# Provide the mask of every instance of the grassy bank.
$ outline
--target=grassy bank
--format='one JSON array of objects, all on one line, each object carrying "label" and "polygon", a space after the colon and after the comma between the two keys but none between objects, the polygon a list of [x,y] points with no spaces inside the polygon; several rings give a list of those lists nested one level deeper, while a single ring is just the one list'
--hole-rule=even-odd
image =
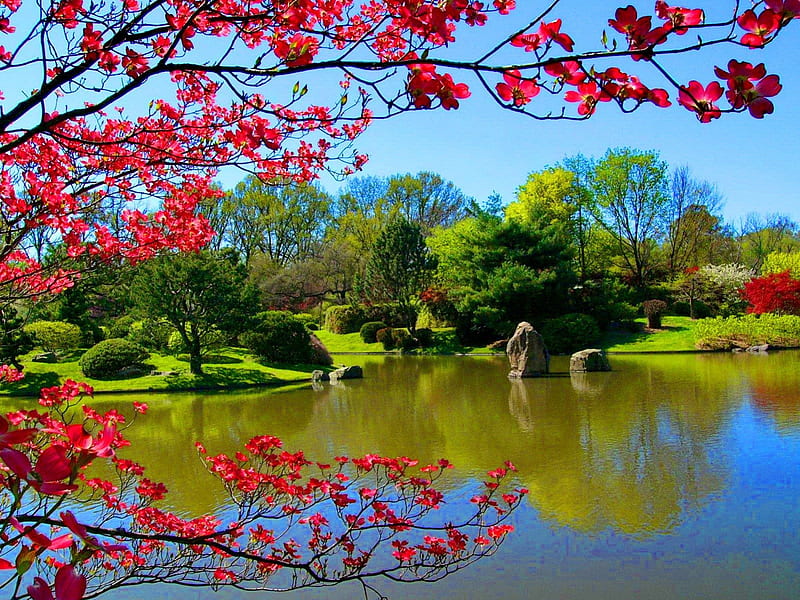
[{"label": "grassy bank", "polygon": [[695,351],[695,338],[693,330],[694,321],[688,317],[668,316],[662,318],[662,330],[645,330],[646,319],[642,318],[637,320],[640,327],[640,331],[612,330],[605,333],[597,345],[609,352],[635,352],[639,353],[660,352]]},{"label": "grassy bank", "polygon": [[99,392],[129,392],[166,390],[175,391],[199,389],[229,389],[263,385],[280,385],[309,380],[312,371],[321,367],[310,365],[283,365],[263,364],[258,362],[242,348],[227,348],[205,359],[203,366],[204,375],[194,375],[189,372],[188,361],[172,356],[165,356],[153,353],[147,363],[149,369],[172,374],[97,380],[83,375],[78,364],[79,352],[58,363],[37,363],[30,360],[35,352],[22,357],[25,378],[18,383],[0,385],[0,395],[37,395],[40,388],[56,385],[67,379],[87,382]]},{"label": "grassy bank", "polygon": [[[358,332],[347,334],[337,334],[322,330],[314,332],[325,345],[329,352],[333,354],[342,353],[381,353],[385,352],[381,343],[364,343]],[[467,346],[460,344],[456,336],[454,328],[433,329],[433,343],[431,347],[415,351],[420,353],[434,355],[469,354],[490,354],[494,351],[485,346]]]}]

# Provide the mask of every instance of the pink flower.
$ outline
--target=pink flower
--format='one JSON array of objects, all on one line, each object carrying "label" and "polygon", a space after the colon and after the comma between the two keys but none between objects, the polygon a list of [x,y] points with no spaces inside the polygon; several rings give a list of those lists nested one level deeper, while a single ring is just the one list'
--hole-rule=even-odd
[{"label": "pink flower", "polygon": [[682,87],[679,93],[678,102],[690,111],[696,112],[699,120],[703,123],[707,123],[716,118],[720,118],[721,112],[718,106],[714,102],[718,100],[722,95],[723,91],[722,87],[716,82],[712,82],[705,87],[700,82],[694,81],[690,81],[687,87]]},{"label": "pink flower", "polygon": [[526,104],[541,91],[534,79],[522,79],[519,70],[512,70],[504,73],[504,82],[496,84],[496,89],[498,94],[504,101],[509,102],[513,101],[514,106],[522,106]]}]

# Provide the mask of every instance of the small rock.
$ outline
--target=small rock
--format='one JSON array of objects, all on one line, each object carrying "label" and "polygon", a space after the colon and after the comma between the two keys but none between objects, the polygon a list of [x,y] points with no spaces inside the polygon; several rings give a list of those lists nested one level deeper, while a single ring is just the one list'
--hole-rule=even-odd
[{"label": "small rock", "polygon": [[353,366],[348,366],[337,369],[329,373],[329,378],[331,382],[348,379],[358,379],[363,378],[363,369],[359,366],[355,365]]},{"label": "small rock", "polygon": [[313,370],[311,376],[312,382],[327,381],[330,379],[329,374],[321,370]]},{"label": "small rock", "polygon": [[32,359],[32,362],[47,363],[57,363],[57,355],[53,352],[44,352],[34,356]]},{"label": "small rock", "polygon": [[755,353],[767,352],[770,348],[770,344],[765,344],[761,345],[757,345],[746,348],[746,352]]},{"label": "small rock", "polygon": [[570,372],[610,371],[611,367],[605,354],[601,349],[585,349],[571,355],[570,362]]}]

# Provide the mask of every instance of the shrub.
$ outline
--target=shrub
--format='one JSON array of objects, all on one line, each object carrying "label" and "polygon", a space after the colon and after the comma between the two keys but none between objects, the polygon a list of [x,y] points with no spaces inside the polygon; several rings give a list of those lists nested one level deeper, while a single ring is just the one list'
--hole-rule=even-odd
[{"label": "shrub", "polygon": [[260,358],[269,362],[292,363],[312,363],[315,357],[312,351],[310,335],[301,322],[294,318],[291,313],[283,311],[266,311],[256,315],[255,324],[252,330],[244,333],[240,336],[240,340],[243,345]]},{"label": "shrub", "polygon": [[742,296],[751,304],[747,311],[758,314],[765,313],[791,314],[795,315],[800,314],[800,279],[794,279],[788,270],[780,273],[769,274],[762,277],[754,278],[744,285]]},{"label": "shrub", "polygon": [[144,360],[148,358],[149,354],[143,347],[128,340],[117,338],[111,338],[100,342],[85,352],[79,361],[79,365],[85,376],[96,378],[111,376],[126,368],[141,366]]},{"label": "shrub", "polygon": [[386,328],[387,324],[381,321],[371,321],[373,322],[368,322],[363,325],[360,330],[360,338],[366,343],[374,343],[377,341],[376,334],[378,330]]},{"label": "shrub", "polygon": [[[709,306],[700,300],[696,300],[693,302],[694,312],[694,318],[707,318],[711,316],[711,310]],[[680,316],[690,316],[691,311],[689,303],[685,301],[677,301],[672,303],[671,310],[673,314]]]},{"label": "shrub", "polygon": [[578,313],[570,313],[557,318],[547,320],[543,323],[540,332],[549,351],[554,354],[567,354],[590,347],[597,341],[600,335],[600,330],[596,320],[591,316]]},{"label": "shrub", "polygon": [[392,338],[394,347],[404,352],[414,349],[416,346],[416,340],[406,329],[396,328],[392,330]]},{"label": "shrub", "polygon": [[[146,319],[132,324],[127,339],[132,341],[148,349],[163,352],[168,350],[171,337],[176,332],[169,322],[152,319]],[[179,333],[177,338],[180,339]]]},{"label": "shrub", "polygon": [[421,328],[416,330],[414,336],[416,340],[418,346],[422,348],[426,348],[430,347],[433,343],[433,333],[431,329],[427,328]]},{"label": "shrub", "polygon": [[113,321],[108,328],[108,338],[125,338],[130,334],[132,327],[136,321],[131,315],[123,315]]},{"label": "shrub", "polygon": [[384,350],[388,351],[394,349],[394,344],[393,329],[388,327],[387,328],[381,329],[376,332],[376,341],[383,345]]},{"label": "shrub", "polygon": [[661,329],[661,318],[663,313],[667,307],[667,303],[662,300],[652,299],[654,300],[648,300],[643,302],[643,309],[648,321],[648,327],[652,329]]},{"label": "shrub", "polygon": [[83,336],[80,328],[76,325],[69,323],[58,321],[36,321],[25,326],[24,331],[33,337],[36,343],[41,346],[43,350],[52,352],[73,350],[79,347]]},{"label": "shrub", "polygon": [[349,305],[336,305],[328,308],[326,312],[325,327],[330,332],[339,334],[352,333],[359,331],[362,324],[367,321],[362,307]]},{"label": "shrub", "polygon": [[742,316],[722,317],[698,320],[694,325],[694,330],[696,345],[699,349],[712,350],[723,350],[739,347],[766,344],[783,347],[800,347],[800,316],[767,314],[757,315],[750,314]]},{"label": "shrub", "polygon": [[296,313],[292,316],[300,322],[310,331],[315,331],[319,329],[319,324],[318,319],[309,313]]}]

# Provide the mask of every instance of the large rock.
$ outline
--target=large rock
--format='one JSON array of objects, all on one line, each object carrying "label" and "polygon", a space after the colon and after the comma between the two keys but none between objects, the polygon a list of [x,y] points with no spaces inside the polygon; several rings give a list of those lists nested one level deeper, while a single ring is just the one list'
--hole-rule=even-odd
[{"label": "large rock", "polygon": [[549,356],[542,337],[529,322],[521,322],[517,327],[515,333],[508,342],[506,349],[511,368],[508,376],[512,378],[531,377],[543,375],[549,373]]},{"label": "large rock", "polygon": [[570,372],[610,371],[611,367],[605,354],[601,349],[585,349],[571,355],[570,362]]},{"label": "large rock", "polygon": [[363,378],[363,372],[360,366],[355,365],[353,366],[348,366],[337,369],[329,373],[329,378],[332,383],[340,380],[351,379],[356,379]]},{"label": "large rock", "polygon": [[57,355],[53,352],[42,352],[44,353],[37,354],[32,358],[32,362],[47,363],[57,363]]}]

